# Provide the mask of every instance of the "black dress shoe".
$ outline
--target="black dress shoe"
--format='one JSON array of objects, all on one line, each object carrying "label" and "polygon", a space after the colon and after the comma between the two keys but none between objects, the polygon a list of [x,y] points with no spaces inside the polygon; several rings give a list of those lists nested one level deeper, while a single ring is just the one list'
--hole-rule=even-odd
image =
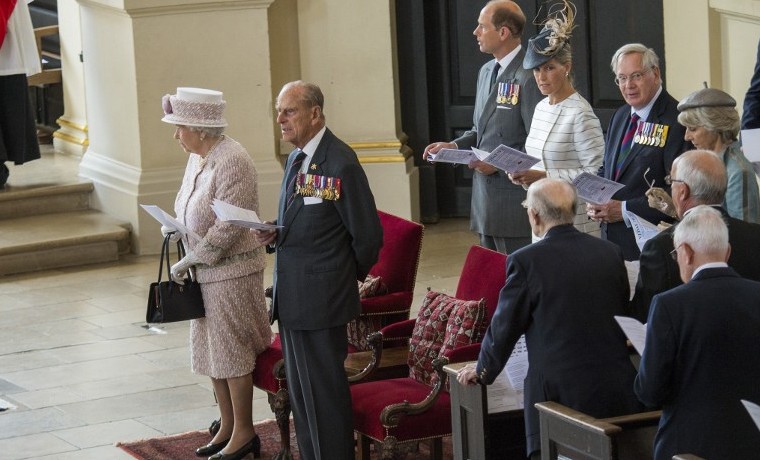
[{"label": "black dress shoe", "polygon": [[196,456],[203,457],[213,455],[221,451],[229,443],[230,439],[214,444],[210,443],[195,450]]},{"label": "black dress shoe", "polygon": [[259,435],[255,435],[251,440],[238,450],[232,453],[226,454],[221,451],[209,457],[208,460],[241,460],[250,453],[254,453],[254,458],[261,458],[261,447]]}]

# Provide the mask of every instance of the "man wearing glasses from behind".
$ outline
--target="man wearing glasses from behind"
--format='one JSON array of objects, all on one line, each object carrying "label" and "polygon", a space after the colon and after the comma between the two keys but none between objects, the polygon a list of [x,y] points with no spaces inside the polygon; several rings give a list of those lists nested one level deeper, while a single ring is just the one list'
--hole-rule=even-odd
[{"label": "man wearing glasses from behind", "polygon": [[588,217],[600,223],[602,237],[619,245],[626,260],[638,260],[640,252],[630,225],[624,218],[623,210],[627,210],[655,224],[661,221],[673,222],[671,217],[649,206],[646,193],[653,181],[653,186],[670,190],[664,179],[669,173],[673,160],[691,146],[684,139],[684,129],[677,121],[677,101],[663,88],[658,57],[654,50],[641,44],[626,44],[613,55],[611,66],[618,86],[626,104],[617,110],[611,119],[606,135],[604,162],[597,175],[625,185],[609,202],[601,205],[588,204],[587,209]]}]

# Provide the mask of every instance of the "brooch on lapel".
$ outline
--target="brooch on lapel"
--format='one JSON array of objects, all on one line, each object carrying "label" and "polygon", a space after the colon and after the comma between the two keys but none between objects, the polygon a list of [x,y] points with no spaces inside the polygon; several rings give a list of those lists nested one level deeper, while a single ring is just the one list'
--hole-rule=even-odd
[{"label": "brooch on lapel", "polygon": [[498,106],[504,107],[517,105],[519,101],[520,85],[521,84],[509,82],[498,82],[497,85],[496,102]]},{"label": "brooch on lapel", "polygon": [[634,142],[643,145],[664,147],[666,143],[669,127],[668,125],[665,125],[648,122],[639,122],[636,133],[634,137]]},{"label": "brooch on lapel", "polygon": [[305,174],[299,173],[296,182],[296,193],[305,197],[315,197],[330,200],[339,200],[341,191],[341,178],[336,178],[313,174]]},{"label": "brooch on lapel", "polygon": [[314,163],[313,162],[310,166],[311,171],[312,170],[316,170],[317,169],[317,165]]}]

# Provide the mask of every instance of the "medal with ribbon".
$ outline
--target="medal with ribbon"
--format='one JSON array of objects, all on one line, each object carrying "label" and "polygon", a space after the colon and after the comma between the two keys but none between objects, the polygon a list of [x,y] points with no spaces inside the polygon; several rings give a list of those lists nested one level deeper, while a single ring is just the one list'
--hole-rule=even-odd
[{"label": "medal with ribbon", "polygon": [[305,174],[299,173],[296,182],[296,193],[302,196],[320,198],[328,200],[339,200],[341,191],[341,179],[337,178],[313,174]]}]

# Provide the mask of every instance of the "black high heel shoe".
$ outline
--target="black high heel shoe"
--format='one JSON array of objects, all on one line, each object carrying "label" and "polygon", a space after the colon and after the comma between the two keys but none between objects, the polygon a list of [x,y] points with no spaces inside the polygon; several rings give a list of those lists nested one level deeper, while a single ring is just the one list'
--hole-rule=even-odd
[{"label": "black high heel shoe", "polygon": [[201,457],[205,457],[216,454],[226,447],[230,440],[230,439],[214,444],[210,443],[195,450],[195,455]]},{"label": "black high heel shoe", "polygon": [[254,458],[261,458],[261,445],[259,436],[255,435],[251,440],[238,450],[232,453],[226,454],[221,451],[209,457],[208,460],[240,460],[250,453],[254,453]]}]

